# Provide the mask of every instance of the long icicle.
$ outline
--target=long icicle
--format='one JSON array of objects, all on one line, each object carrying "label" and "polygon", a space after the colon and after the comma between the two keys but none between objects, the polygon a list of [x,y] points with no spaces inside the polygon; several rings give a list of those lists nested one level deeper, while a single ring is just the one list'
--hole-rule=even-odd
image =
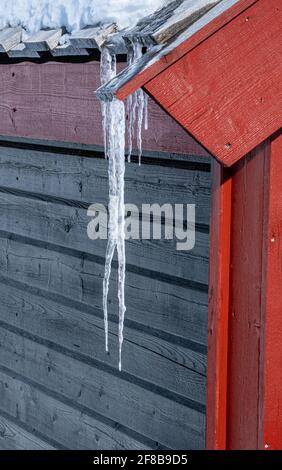
[{"label": "long icicle", "polygon": [[[141,164],[142,148],[142,133],[143,121],[144,123],[144,128],[148,130],[148,101],[147,96],[142,89],[139,89],[133,93],[133,95],[129,96],[127,100],[128,126],[128,162],[130,162],[133,148],[133,140],[136,132],[136,139],[138,154],[139,165]],[[129,46],[128,57],[128,65],[131,65],[138,59],[142,56],[142,51],[143,47],[141,43],[137,41],[133,41]]]},{"label": "long icicle", "polygon": [[[126,309],[124,292],[125,284],[126,261],[125,254],[125,243],[124,220],[125,215],[124,202],[125,149],[125,113],[124,104],[115,98],[114,100],[102,103],[103,125],[105,148],[105,155],[108,160],[109,190],[109,219],[108,240],[106,253],[105,270],[103,285],[103,302],[105,333],[105,341],[106,351],[108,351],[108,296],[112,262],[115,251],[117,248],[118,260],[118,290],[119,312],[119,325],[118,329],[119,343],[119,371],[122,366],[121,358],[123,339],[124,318]],[[116,62],[105,48],[103,48],[101,59],[101,81],[105,83],[108,77],[113,75],[116,71]]]},{"label": "long icicle", "polygon": [[[115,251],[117,250],[118,262],[118,285],[119,323],[118,327],[119,349],[119,370],[122,370],[122,353],[124,322],[126,308],[125,303],[125,281],[126,267],[125,244],[125,216],[124,193],[125,159],[125,108],[123,102],[116,99],[101,101],[102,111],[103,129],[105,152],[105,157],[108,161],[109,191],[109,216],[108,239],[106,252],[105,271],[103,285],[103,303],[105,334],[105,345],[107,353],[109,349],[108,306],[108,297],[112,263]],[[129,120],[128,137],[128,160],[130,161],[133,145],[133,139],[136,135],[139,161],[141,165],[142,145],[142,127],[148,128],[148,98],[140,88],[127,100],[127,108]],[[104,84],[113,78],[116,74],[116,57],[112,55],[108,49],[104,47],[101,52],[101,83]],[[129,50],[129,63],[132,63],[142,55],[142,45],[137,42],[132,44]]]}]

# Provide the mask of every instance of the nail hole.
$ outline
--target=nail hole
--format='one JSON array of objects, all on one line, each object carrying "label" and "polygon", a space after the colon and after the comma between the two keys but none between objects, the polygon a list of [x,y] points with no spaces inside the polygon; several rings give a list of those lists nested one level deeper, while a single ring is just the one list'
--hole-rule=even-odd
[{"label": "nail hole", "polygon": [[230,149],[232,146],[232,144],[230,143],[226,143],[224,147],[227,149]]}]

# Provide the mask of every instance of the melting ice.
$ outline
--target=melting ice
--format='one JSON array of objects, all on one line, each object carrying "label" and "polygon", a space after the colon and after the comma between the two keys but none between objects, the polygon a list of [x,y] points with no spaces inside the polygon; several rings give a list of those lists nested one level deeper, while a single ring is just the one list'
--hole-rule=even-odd
[{"label": "melting ice", "polygon": [[[118,261],[118,289],[119,323],[118,329],[119,345],[119,371],[122,366],[121,359],[123,339],[124,320],[126,308],[125,303],[125,279],[126,267],[125,244],[125,233],[124,229],[125,223],[124,190],[125,160],[125,127],[126,120],[124,103],[117,99],[101,102],[105,152],[105,157],[108,161],[109,191],[109,215],[108,240],[106,252],[105,271],[103,286],[103,303],[105,334],[105,343],[106,351],[109,351],[108,336],[108,296],[112,262],[115,251],[117,251]],[[128,122],[128,161],[132,155],[133,139],[135,135],[138,152],[139,164],[141,164],[142,146],[142,128],[145,117],[145,129],[148,125],[148,118],[147,97],[142,90],[137,90],[128,100],[127,104]],[[116,75],[116,58],[104,47],[101,54],[101,81],[103,85]],[[129,63],[135,61],[142,53],[142,45],[133,43],[129,50]]]}]

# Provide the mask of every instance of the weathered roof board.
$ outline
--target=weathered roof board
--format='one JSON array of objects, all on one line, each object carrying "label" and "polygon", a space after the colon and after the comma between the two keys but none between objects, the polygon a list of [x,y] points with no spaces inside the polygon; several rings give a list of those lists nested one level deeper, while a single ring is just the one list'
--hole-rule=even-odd
[{"label": "weathered roof board", "polygon": [[25,39],[24,43],[27,48],[34,51],[41,52],[51,50],[55,48],[59,43],[60,39],[62,35],[62,28],[57,30],[40,31],[26,40]]},{"label": "weathered roof board", "polygon": [[51,50],[51,52],[52,56],[56,57],[75,56],[89,56],[89,54],[88,50],[84,48],[74,47],[73,45],[69,44],[65,43],[67,44],[60,45]]},{"label": "weathered roof board", "polygon": [[41,56],[40,55],[37,51],[27,48],[24,43],[20,43],[14,47],[7,52],[9,57],[12,58],[38,58]]},{"label": "weathered roof board", "polygon": [[144,18],[133,28],[124,34],[124,38],[130,40],[138,39],[140,41],[145,45],[164,43],[179,34],[201,16],[208,11],[214,6],[222,0],[195,0],[192,5],[190,0],[175,0],[153,14]]},{"label": "weathered roof board", "polygon": [[113,23],[104,27],[86,28],[78,32],[71,35],[69,39],[71,44],[77,48],[101,48],[104,43],[109,35],[117,32],[117,25]]},{"label": "weathered roof board", "polygon": [[7,28],[1,31],[0,32],[0,51],[1,53],[5,52],[4,53],[8,51],[15,46],[20,43],[22,35],[22,30],[19,26],[15,28]]}]

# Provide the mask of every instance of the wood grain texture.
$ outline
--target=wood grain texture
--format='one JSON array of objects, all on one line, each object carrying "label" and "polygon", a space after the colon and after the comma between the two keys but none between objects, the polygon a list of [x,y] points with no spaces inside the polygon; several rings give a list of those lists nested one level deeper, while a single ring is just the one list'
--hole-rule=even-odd
[{"label": "wood grain texture", "polygon": [[116,95],[119,99],[123,100],[139,88],[144,86],[200,44],[205,41],[219,30],[226,24],[230,22],[246,9],[257,2],[259,0],[222,0],[222,1],[188,28],[173,41],[164,47],[157,46],[148,51],[142,58],[135,62],[134,66],[128,68],[122,72],[114,79],[105,86],[104,92]]},{"label": "wood grain texture", "polygon": [[18,44],[20,43],[22,35],[22,28],[20,27],[17,27],[13,28],[7,28],[1,31],[0,32],[0,53],[4,53],[9,51]]},{"label": "wood grain texture", "polygon": [[228,374],[228,328],[229,316],[230,246],[232,179],[228,171],[214,160],[212,164],[212,197],[211,220],[210,259],[209,290],[208,348],[207,403],[206,436],[206,448],[214,450],[226,450],[227,398]]},{"label": "wood grain texture", "polygon": [[46,442],[36,437],[32,433],[27,431],[23,428],[19,426],[9,419],[0,416],[0,450],[55,450],[55,448]]},{"label": "wood grain texture", "polygon": [[88,56],[89,54],[90,53],[86,50],[88,49],[81,48],[77,48],[73,46],[70,44],[62,44],[64,45],[59,45],[53,49],[51,51],[52,56],[56,57],[75,56]]},{"label": "wood grain texture", "polygon": [[[93,91],[98,88],[100,81],[99,63],[95,62],[80,64],[49,62],[45,64],[36,64],[26,63],[6,65],[0,65],[0,91],[1,95],[0,112],[0,134],[5,135],[74,142],[84,144],[94,144],[103,145],[100,104]],[[178,125],[155,104],[150,100],[149,109],[149,132],[144,132],[143,141],[144,150],[153,150],[198,155],[208,155],[205,151]]]},{"label": "wood grain texture", "polygon": [[267,189],[265,185],[265,176],[267,172],[267,164],[268,152],[267,143],[264,143],[240,162],[233,170],[232,193],[231,256],[229,324],[228,403],[227,438],[227,449],[258,449],[259,409],[259,379],[260,357],[262,345],[262,330],[264,322],[264,316],[261,309],[262,287],[262,252],[265,196],[267,196]]},{"label": "wood grain texture", "polygon": [[38,52],[48,51],[54,49],[59,43],[60,39],[62,35],[62,29],[47,30],[45,32],[44,30],[40,31],[29,37],[23,42],[27,49],[29,49]]},{"label": "wood grain texture", "polygon": [[173,38],[191,25],[213,7],[218,1],[214,0],[214,2],[207,0],[205,6],[203,6],[203,2],[196,0],[192,6],[190,0],[174,0],[158,10],[153,14],[141,19],[132,29],[126,29],[123,35],[127,40],[132,41],[136,40],[146,45],[165,43],[167,43]]},{"label": "wood grain texture", "polygon": [[20,58],[24,59],[29,58],[40,58],[40,56],[38,52],[33,50],[26,47],[24,43],[21,43],[12,48],[8,51],[8,56],[13,59],[14,58]]},{"label": "wood grain texture", "polygon": [[19,422],[34,428],[38,432],[45,434],[48,438],[56,440],[63,448],[72,450],[81,449],[97,450],[110,449],[125,449],[130,448],[138,450],[151,447],[125,434],[119,429],[98,421],[81,410],[75,409],[68,404],[61,402],[56,393],[52,396],[41,389],[35,387],[32,383],[24,381],[16,374],[6,369],[0,371],[0,409],[8,413]]},{"label": "wood grain texture", "polygon": [[[227,449],[279,449],[281,445],[280,433],[281,423],[279,407],[281,375],[280,369],[281,361],[280,335],[281,331],[280,304],[278,292],[281,281],[281,261],[279,236],[281,221],[281,194],[280,174],[281,136],[276,134],[259,146],[231,169],[229,181],[231,194],[225,195],[225,203],[231,203],[231,232],[230,223],[225,231],[225,244],[230,243],[230,270],[224,278],[218,280],[218,289],[222,299],[225,298],[224,309],[218,309],[217,327],[228,317],[223,332],[215,330],[216,338],[209,340],[212,347],[217,340],[224,351],[223,363],[221,356],[214,358],[214,350],[209,348],[208,368],[209,366],[207,413],[208,447]],[[221,422],[216,421],[213,404],[218,403]],[[218,380],[212,380],[216,374],[223,364],[223,373]],[[219,189],[224,196],[225,185],[222,181]],[[217,213],[227,217],[230,209]],[[213,192],[213,201],[216,202],[219,192]],[[213,248],[215,227],[212,231],[211,246]],[[211,272],[216,274],[216,263],[211,268]],[[225,379],[227,369],[227,387]],[[221,258],[221,250],[219,254],[219,263]],[[221,241],[221,249],[225,245]],[[228,364],[226,369],[226,353]],[[214,332],[209,329],[209,335]]]},{"label": "wood grain texture", "polygon": [[15,371],[24,375],[29,379],[37,382],[50,390],[59,392],[64,397],[104,416],[152,439],[164,445],[185,448],[196,448],[204,446],[204,414],[192,409],[180,403],[128,381],[105,370],[101,370],[68,355],[57,345],[58,350],[46,346],[39,337],[35,337],[31,340],[20,330],[15,333],[9,331],[6,324],[4,328],[0,328],[1,348],[0,362],[2,366],[9,367]]},{"label": "wood grain texture", "polygon": [[[13,287],[5,288],[1,287],[1,320],[11,325],[17,326],[35,335],[63,346],[71,352],[78,351],[88,360],[93,360],[101,368],[110,366],[113,374],[117,367],[118,341],[117,335],[118,331],[116,322],[110,321],[109,327],[111,348],[109,354],[105,353],[104,342],[104,332],[102,315],[96,316],[94,312],[73,308],[68,305],[44,298],[44,292],[40,291],[38,296],[29,293],[28,285],[18,286],[24,289],[16,291]],[[125,330],[125,338],[123,350],[123,374],[130,374],[131,380],[135,377],[158,387],[164,393],[176,394],[187,398],[190,406],[203,411],[205,402],[205,375],[194,370],[197,362],[199,367],[204,371],[205,365],[205,358],[203,354],[196,353],[182,346],[180,342],[176,344],[160,339],[141,330],[131,328],[127,326]],[[195,362],[192,370],[193,358]],[[13,294],[13,299],[9,297]]]},{"label": "wood grain texture", "polygon": [[269,139],[268,170],[266,174],[266,186],[269,192],[266,197],[265,206],[266,215],[264,228],[263,265],[262,307],[263,311],[263,334],[264,345],[261,352],[260,389],[260,395],[261,399],[259,413],[260,422],[259,433],[259,448],[271,450],[278,450],[282,448],[282,423],[280,407],[281,403],[282,378],[281,369],[282,364],[281,345],[282,326],[281,311],[281,293],[282,273],[281,262],[282,202],[281,163],[282,145],[281,131]]},{"label": "wood grain texture", "polygon": [[117,32],[117,25],[113,23],[106,26],[107,27],[102,27],[86,28],[78,31],[72,34],[69,39],[71,44],[77,49],[84,48],[98,48],[100,49],[107,39],[109,35]]},{"label": "wood grain texture", "polygon": [[[25,430],[34,429],[35,435],[56,447],[112,449],[159,448],[204,448],[205,435],[207,303],[208,229],[210,186],[209,160],[183,155],[167,155],[147,156],[140,170],[136,164],[127,165],[128,196],[138,205],[143,202],[183,202],[183,195],[200,205],[202,214],[198,227],[196,248],[191,252],[176,252],[172,242],[149,241],[128,243],[128,264],[126,285],[127,307],[122,373],[118,373],[116,359],[118,350],[116,309],[117,301],[114,290],[110,292],[109,302],[111,347],[109,355],[104,352],[104,330],[101,304],[105,243],[89,240],[86,233],[88,204],[97,201],[107,204],[107,177],[105,160],[84,148],[67,144],[64,151],[56,144],[42,145],[2,138],[0,148],[0,201],[1,209],[0,246],[0,376],[7,385],[0,386],[0,414]],[[114,286],[116,277],[116,262],[112,274]],[[40,414],[36,417],[36,409],[40,405]]]},{"label": "wood grain texture", "polygon": [[[42,243],[35,246],[32,240],[20,240],[16,242],[3,239],[1,243],[1,272],[5,275],[41,289],[45,289],[53,293],[53,298],[59,295],[63,296],[61,302],[67,305],[74,301],[79,310],[92,311],[101,317],[102,282],[104,267],[104,259],[96,261],[86,256],[82,252],[66,254],[61,250],[53,253],[51,245],[47,250]],[[205,351],[206,325],[207,292],[194,289],[189,284],[173,282],[173,278],[158,277],[147,271],[136,270],[129,266],[126,281],[126,289],[128,313],[126,318],[134,322],[135,326],[149,326],[156,329],[160,335],[160,330],[169,334],[173,341],[174,336],[194,342],[195,346],[202,345],[201,351]],[[112,289],[109,294],[110,308],[110,314],[114,320],[117,309],[117,299]],[[113,278],[116,279],[116,265],[113,269]],[[203,365],[200,363],[200,371],[203,372]],[[54,252],[57,247],[53,246]]]},{"label": "wood grain texture", "polygon": [[[281,42],[278,37],[282,26],[281,6],[275,0],[260,0],[195,48],[184,57],[144,86],[145,90],[179,123],[199,141],[224,165],[230,166],[281,127],[282,89],[281,91],[282,57]],[[270,49],[273,53],[269,54]]]}]

